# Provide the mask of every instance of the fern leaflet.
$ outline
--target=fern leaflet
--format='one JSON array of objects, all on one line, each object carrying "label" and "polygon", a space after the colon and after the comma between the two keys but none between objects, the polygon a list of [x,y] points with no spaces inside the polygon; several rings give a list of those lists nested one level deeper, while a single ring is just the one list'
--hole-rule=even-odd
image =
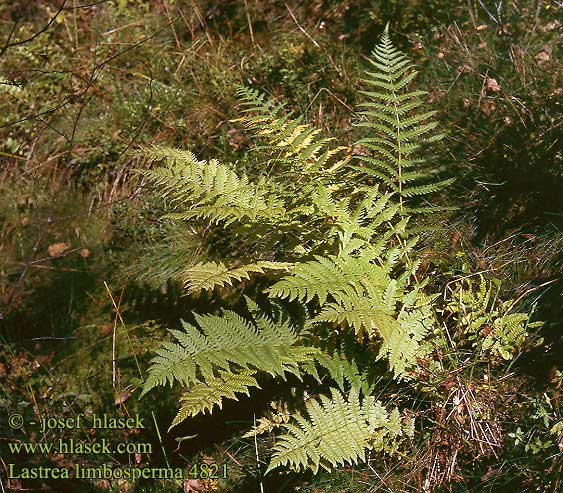
[{"label": "fern leaflet", "polygon": [[286,214],[282,201],[275,192],[275,187],[262,178],[256,183],[250,183],[245,175],[239,176],[231,169],[215,160],[207,161],[199,161],[191,152],[162,147],[153,147],[140,150],[138,154],[150,161],[164,161],[164,165],[156,169],[139,170],[139,173],[148,179],[162,197],[169,198],[172,204],[189,207],[179,212],[171,213],[165,217],[183,220],[195,218],[203,218],[215,222],[223,221],[227,224],[243,220],[260,222],[277,221]]},{"label": "fern leaflet", "polygon": [[349,149],[345,146],[330,147],[329,144],[334,138],[319,138],[320,130],[308,124],[304,124],[301,117],[293,118],[283,111],[283,105],[275,105],[266,101],[264,95],[255,90],[245,87],[240,87],[237,92],[244,108],[245,116],[236,120],[244,122],[245,126],[266,140],[266,145],[258,146],[256,150],[265,151],[268,156],[268,163],[279,163],[288,166],[292,178],[306,176],[317,179],[317,183],[324,181],[348,162],[348,158],[334,159],[343,152]]},{"label": "fern leaflet", "polygon": [[317,297],[320,305],[320,312],[309,321],[309,325],[325,322],[334,322],[352,327],[360,340],[365,334],[371,339],[379,337],[382,341],[379,357],[386,357],[396,377],[401,379],[411,367],[416,365],[416,358],[424,355],[428,349],[424,346],[425,338],[433,326],[434,322],[429,298],[422,294],[422,284],[408,291],[406,287],[409,277],[404,275],[400,280],[390,278],[389,274],[394,262],[394,252],[388,252],[391,257],[382,266],[361,258],[349,257],[318,257],[313,261],[296,264],[294,270],[271,287],[269,291],[270,296],[291,299],[296,299],[308,302]]},{"label": "fern leaflet", "polygon": [[250,370],[243,370],[235,373],[223,371],[220,371],[220,376],[206,379],[206,381],[197,384],[191,387],[180,399],[181,406],[169,429],[169,430],[189,417],[194,416],[207,410],[212,411],[216,404],[221,410],[223,398],[238,400],[235,393],[243,393],[249,396],[249,387],[260,387],[253,375],[257,372]]},{"label": "fern leaflet", "polygon": [[232,285],[233,280],[250,279],[250,273],[260,273],[264,274],[266,270],[289,270],[294,264],[283,262],[258,261],[258,262],[234,268],[229,268],[221,262],[201,262],[189,268],[184,271],[184,285],[187,289],[188,295],[202,290],[212,290],[217,286]]}]

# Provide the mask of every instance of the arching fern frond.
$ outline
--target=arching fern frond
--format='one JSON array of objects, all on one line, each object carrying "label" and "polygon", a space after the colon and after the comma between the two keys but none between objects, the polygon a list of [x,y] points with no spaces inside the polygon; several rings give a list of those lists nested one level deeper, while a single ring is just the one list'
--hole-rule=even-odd
[{"label": "arching fern frond", "polygon": [[316,296],[322,306],[326,302],[329,295],[337,301],[351,298],[365,292],[372,294],[385,289],[390,281],[389,274],[385,269],[361,258],[351,257],[330,256],[326,257],[316,256],[315,260],[296,264],[291,274],[281,279],[269,289],[269,295],[275,297],[286,298],[290,301],[296,299],[308,302]]},{"label": "arching fern frond", "polygon": [[319,137],[321,130],[303,122],[303,117],[293,118],[284,111],[283,105],[270,102],[266,100],[264,95],[253,89],[242,86],[236,90],[244,108],[245,116],[233,121],[242,121],[246,128],[253,130],[258,137],[262,137],[266,143],[256,149],[265,152],[269,163],[278,163],[286,165],[292,177],[306,176],[314,176],[320,180],[324,175],[329,176],[344,166],[348,161],[347,156],[342,156],[343,152],[349,149],[345,146],[332,147],[328,145],[335,139]]},{"label": "arching fern frond", "polygon": [[340,465],[357,463],[365,460],[365,454],[368,449],[384,449],[387,443],[395,440],[403,434],[399,411],[393,410],[390,414],[373,396],[361,397],[358,388],[353,387],[347,396],[337,389],[331,389],[331,397],[324,396],[307,401],[305,415],[295,414],[292,422],[281,424],[288,432],[278,437],[267,472],[283,465],[299,471],[311,468],[315,474],[321,466],[328,471]]},{"label": "arching fern frond", "polygon": [[317,296],[321,310],[309,321],[308,325],[330,322],[351,327],[359,338],[381,339],[381,346],[379,356],[387,358],[396,378],[403,378],[410,369],[417,364],[417,357],[423,357],[427,350],[423,342],[434,324],[430,299],[422,293],[423,284],[408,289],[409,276],[403,276],[399,279],[391,279],[392,260],[380,266],[364,258],[329,256],[331,257],[318,257],[313,261],[296,264],[294,270],[271,287],[269,291],[270,296],[309,302]]},{"label": "arching fern frond", "polygon": [[216,371],[232,371],[253,369],[285,378],[286,371],[300,376],[300,365],[311,360],[320,351],[315,348],[297,345],[297,337],[293,328],[287,321],[274,322],[264,315],[259,315],[253,320],[247,320],[232,311],[225,310],[221,316],[209,315],[194,315],[201,330],[183,321],[183,330],[169,330],[177,342],[165,342],[156,350],[157,356],[152,359],[148,377],[143,388],[143,395],[155,386],[178,381],[181,385],[189,386],[217,378]]},{"label": "arching fern frond", "polygon": [[285,215],[283,202],[276,193],[274,185],[262,178],[256,183],[251,183],[244,174],[240,176],[232,169],[216,160],[200,161],[191,152],[157,146],[138,150],[138,155],[150,161],[163,161],[163,165],[155,169],[139,170],[139,173],[147,178],[161,197],[169,199],[172,204],[182,211],[169,214],[165,217],[183,220],[195,218],[203,218],[215,222],[223,221],[227,224],[240,220],[266,222],[270,220],[274,221]]},{"label": "arching fern frond", "polygon": [[[352,388],[360,389],[363,395],[369,395],[373,392],[375,385],[369,382],[365,374],[360,374],[359,370],[354,361],[350,362],[345,358],[337,353],[331,355],[321,352],[315,355],[314,361],[307,362],[302,366],[303,374],[307,374],[312,376],[321,384],[326,384],[327,380],[332,384],[337,383],[339,391],[347,393]],[[286,404],[282,403],[271,403],[275,413],[270,412],[265,416],[259,419],[259,424],[249,432],[244,435],[244,437],[252,437],[254,433],[258,434],[271,431],[275,428],[279,428],[282,424],[290,421],[292,414]]]},{"label": "arching fern frond", "polygon": [[418,111],[424,104],[420,97],[426,93],[422,91],[411,91],[407,88],[417,74],[407,57],[394,47],[390,39],[387,26],[378,45],[374,49],[369,60],[373,71],[365,71],[366,77],[363,81],[370,89],[362,92],[369,100],[359,105],[366,109],[358,113],[367,119],[357,124],[374,132],[374,135],[362,139],[356,143],[364,146],[372,152],[371,156],[359,155],[355,157],[364,164],[354,168],[379,180],[398,196],[401,213],[416,212],[432,212],[440,209],[435,207],[422,207],[414,209],[406,205],[406,200],[413,197],[424,196],[441,190],[452,183],[452,179],[441,180],[436,178],[437,168],[426,165],[420,151],[422,146],[440,140],[443,136],[435,131],[438,124],[434,119],[435,111]]},{"label": "arching fern frond", "polygon": [[286,402],[281,401],[275,401],[270,403],[272,410],[267,412],[266,415],[258,419],[258,424],[254,427],[252,427],[250,431],[242,435],[242,438],[250,438],[254,436],[268,432],[280,427],[281,425],[290,421],[292,415]]}]

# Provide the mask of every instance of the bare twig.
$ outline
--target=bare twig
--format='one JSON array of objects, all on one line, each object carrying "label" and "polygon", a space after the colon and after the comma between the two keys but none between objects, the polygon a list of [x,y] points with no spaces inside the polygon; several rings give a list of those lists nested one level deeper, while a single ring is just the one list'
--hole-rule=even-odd
[{"label": "bare twig", "polygon": [[15,22],[11,32],[7,41],[4,45],[0,51],[0,57],[4,54],[7,49],[15,46],[19,46],[28,43],[47,31],[60,14],[63,12],[67,0],[63,0],[57,11],[44,27],[37,32],[31,36],[23,40],[19,41],[10,42],[14,32],[17,21]]},{"label": "bare twig", "polygon": [[247,0],[244,0],[245,12],[250,34],[253,47],[254,50],[255,48],[255,42],[253,29],[252,24],[250,17]]},{"label": "bare twig", "polygon": [[314,44],[317,48],[320,48],[320,46],[308,33],[299,23],[294,14],[290,8],[287,4],[288,3],[284,3],[290,15],[300,31]]},{"label": "bare twig", "polygon": [[111,300],[113,305],[116,312],[114,323],[112,339],[112,384],[114,391],[117,391],[116,382],[116,337],[117,323],[119,319],[121,319],[120,309],[121,303],[123,296],[123,289],[122,291],[117,305],[115,301],[106,281],[103,281],[105,287]]},{"label": "bare twig", "polygon": [[46,227],[42,226],[39,232],[31,253],[27,260],[21,273],[12,289],[7,301],[0,311],[0,320],[3,320],[6,313],[22,283],[28,270],[30,266],[33,262],[39,246],[40,242],[44,235]]},{"label": "bare twig", "polygon": [[500,24],[500,20],[497,19],[487,8],[482,1],[483,0],[478,0],[478,2],[480,5],[488,15],[495,24]]}]

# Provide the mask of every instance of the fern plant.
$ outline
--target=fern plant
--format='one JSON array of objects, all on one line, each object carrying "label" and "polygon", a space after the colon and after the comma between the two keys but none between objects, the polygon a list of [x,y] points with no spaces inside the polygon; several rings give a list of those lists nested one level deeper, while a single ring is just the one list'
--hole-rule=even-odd
[{"label": "fern plant", "polygon": [[[386,360],[391,370],[386,379],[408,380],[430,347],[428,337],[437,327],[425,281],[416,278],[420,261],[413,257],[417,238],[412,235],[406,198],[430,193],[449,183],[417,185],[427,174],[412,170],[422,162],[415,156],[435,125],[423,123],[432,113],[412,114],[419,106],[418,93],[399,94],[413,77],[405,72],[411,66],[392,47],[386,30],[380,46],[374,51],[372,63],[383,75],[368,74],[380,92],[367,95],[384,103],[371,103],[364,115],[386,123],[361,123],[371,131],[384,131],[386,138],[370,136],[359,142],[382,156],[362,159],[371,166],[388,160],[383,173],[352,165],[348,146],[336,145],[315,128],[285,112],[282,105],[272,103],[253,89],[239,88],[244,115],[238,121],[255,134],[259,144],[253,147],[249,177],[237,170],[236,166],[198,159],[190,152],[164,148],[142,149],[139,155],[162,166],[140,172],[175,210],[167,217],[187,222],[197,231],[207,231],[216,224],[226,239],[224,251],[212,252],[182,270],[182,281],[189,294],[237,286],[237,281],[261,274],[269,301],[283,300],[306,314],[305,318],[289,323],[289,312],[274,321],[248,299],[251,320],[226,309],[221,315],[196,316],[199,328],[184,323],[184,331],[170,331],[177,342],[164,343],[153,360],[142,394],[159,385],[177,382],[186,388],[173,426],[194,415],[221,407],[223,399],[236,399],[259,385],[258,375],[284,380],[287,374],[315,379],[327,392],[307,401],[304,410],[294,409],[277,421],[264,419],[255,431],[278,430],[269,470],[279,467],[327,469],[364,460],[367,450],[394,452],[404,437],[412,435],[413,421],[404,419],[397,408],[376,400],[375,361]],[[367,187],[361,178],[368,171],[380,182]],[[366,354],[360,370],[354,359],[359,354]],[[339,339],[352,339],[352,347],[345,346]]]},{"label": "fern plant", "polygon": [[503,301],[499,300],[500,283],[498,279],[487,280],[481,275],[477,284],[469,278],[458,282],[453,285],[450,300],[444,311],[452,317],[460,337],[467,339],[476,350],[478,355],[487,354],[493,362],[498,355],[505,360],[512,359],[516,351],[520,350],[528,336],[528,330],[541,326],[543,322],[529,322],[532,313],[513,312],[514,300]]}]

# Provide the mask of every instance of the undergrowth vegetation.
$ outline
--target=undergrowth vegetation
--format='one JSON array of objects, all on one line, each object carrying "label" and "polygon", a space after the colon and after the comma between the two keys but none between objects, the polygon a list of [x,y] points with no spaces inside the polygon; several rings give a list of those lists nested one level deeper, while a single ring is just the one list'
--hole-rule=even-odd
[{"label": "undergrowth vegetation", "polygon": [[[68,1],[16,1],[0,6],[0,162],[0,490],[39,488],[60,491],[491,491],[561,491],[563,472],[563,336],[563,231],[561,117],[563,27],[559,2],[406,2],[362,0],[303,2],[144,0],[105,1],[87,6]],[[84,467],[180,468],[192,474],[173,479],[90,478],[52,479],[10,475],[9,466],[75,468],[77,463]],[[149,448],[119,453],[25,453],[13,444],[69,441],[147,444]],[[119,429],[58,426],[40,431],[38,421],[103,415],[142,418],[144,427]],[[15,414],[23,416],[22,428],[7,419]]]}]

